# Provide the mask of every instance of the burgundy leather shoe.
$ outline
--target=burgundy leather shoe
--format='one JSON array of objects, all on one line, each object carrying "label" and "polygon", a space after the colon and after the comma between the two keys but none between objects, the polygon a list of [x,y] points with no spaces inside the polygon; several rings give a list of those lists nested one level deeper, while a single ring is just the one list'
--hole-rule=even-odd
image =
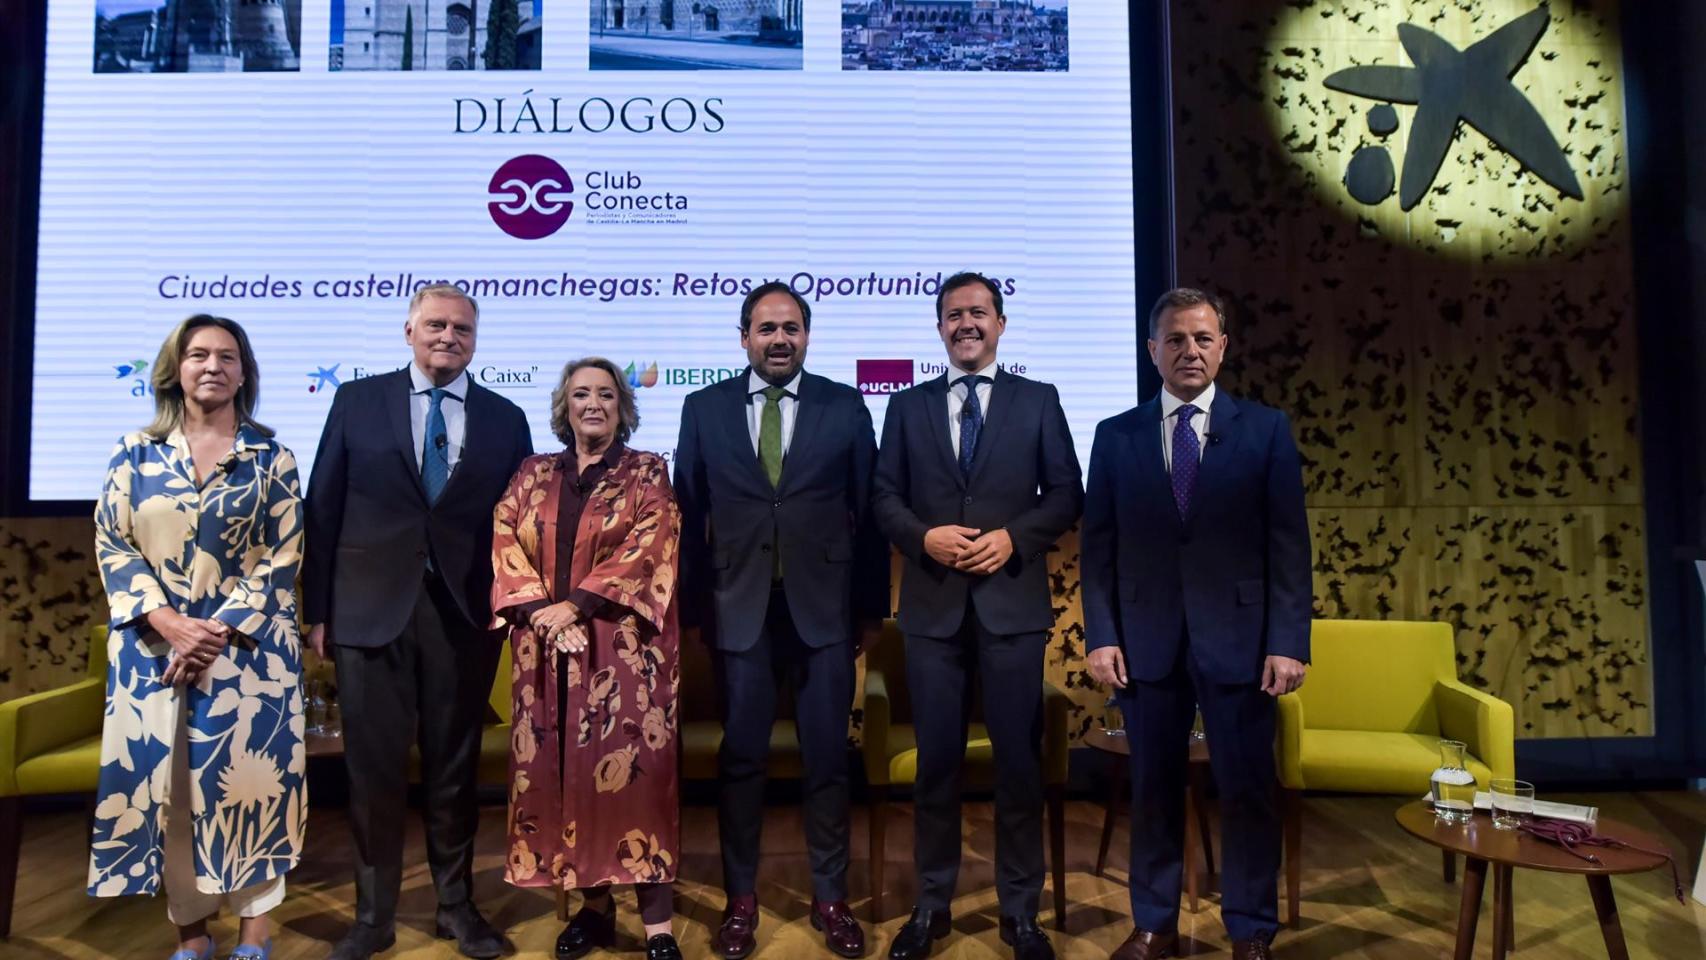
[{"label": "burgundy leather shoe", "polygon": [[833,953],[845,958],[858,958],[864,956],[866,945],[863,929],[844,900],[824,902],[813,899],[812,903],[811,920],[813,928],[824,933],[826,945]]},{"label": "burgundy leather shoe", "polygon": [[1233,942],[1233,954],[1234,960],[1272,960],[1273,955],[1271,946],[1266,940],[1238,940]]},{"label": "burgundy leather shoe", "polygon": [[756,894],[746,894],[729,898],[720,926],[713,938],[712,946],[717,955],[728,960],[741,960],[751,954],[756,947],[755,934],[759,919]]},{"label": "burgundy leather shoe", "polygon": [[1159,960],[1176,956],[1178,939],[1176,932],[1164,934],[1135,929],[1128,937],[1110,956],[1110,960]]}]

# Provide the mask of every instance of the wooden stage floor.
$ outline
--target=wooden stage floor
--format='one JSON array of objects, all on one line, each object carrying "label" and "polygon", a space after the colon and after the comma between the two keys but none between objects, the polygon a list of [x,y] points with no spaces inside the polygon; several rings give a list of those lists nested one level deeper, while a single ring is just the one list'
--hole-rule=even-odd
[{"label": "wooden stage floor", "polygon": [[[1436,958],[1450,954],[1460,888],[1443,884],[1437,851],[1405,836],[1392,821],[1396,798],[1310,797],[1305,802],[1302,924],[1275,941],[1277,955],[1294,958]],[[85,815],[64,810],[27,814],[13,935],[0,949],[8,960],[166,957],[172,947],[162,899],[93,900],[84,895]],[[276,913],[275,959],[322,959],[353,913],[353,885],[342,809],[314,810],[303,865],[291,874],[289,898]],[[1116,834],[1106,879],[1091,875],[1102,807],[1084,800],[1068,806],[1068,920],[1066,933],[1053,934],[1061,958],[1103,959],[1129,932],[1123,827]],[[765,828],[758,960],[829,956],[808,922],[809,882],[797,811],[773,806]],[[1516,877],[1516,954],[1550,960],[1605,957],[1588,892],[1580,879],[1523,872]],[[1706,958],[1706,906],[1673,900],[1668,873],[1656,872],[1614,881],[1632,956],[1660,958]],[[520,956],[550,956],[559,927],[548,893],[510,889],[502,882],[504,810],[483,807],[476,881],[477,899],[490,918],[507,930]],[[966,857],[955,907],[955,933],[939,944],[935,956],[949,958],[1009,957],[997,938],[990,805],[976,802],[966,806]],[[687,958],[704,958],[722,905],[715,811],[695,805],[683,811],[683,881],[677,888],[677,932]],[[1648,792],[1582,798],[1671,842],[1689,888],[1706,828],[1706,794]],[[414,960],[457,957],[452,947],[431,937],[434,901],[417,817],[411,816],[408,848],[416,864],[405,872],[397,947],[382,956]],[[910,905],[910,820],[902,804],[889,816],[886,913],[868,956],[881,958]],[[1228,956],[1229,949],[1212,895],[1197,914],[1181,914],[1187,957]],[[643,955],[631,893],[619,897],[622,938],[612,956]],[[864,817],[854,822],[853,904],[864,919],[866,874]],[[225,953],[232,946],[236,923],[224,916],[213,926]],[[1482,922],[1478,957],[1490,956],[1490,926]],[[1043,924],[1053,924],[1045,888]]]}]

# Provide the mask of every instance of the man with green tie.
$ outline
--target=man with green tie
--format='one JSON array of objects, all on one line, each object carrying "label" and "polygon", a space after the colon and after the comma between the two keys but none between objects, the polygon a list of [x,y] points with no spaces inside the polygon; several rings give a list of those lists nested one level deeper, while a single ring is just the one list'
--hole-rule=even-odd
[{"label": "man with green tie", "polygon": [[856,389],[803,371],[810,333],[811,307],[784,283],[767,283],[752,290],[742,303],[739,332],[751,365],[744,375],[703,388],[686,398],[676,453],[675,487],[682,514],[682,618],[685,626],[698,626],[714,652],[724,711],[720,769],[719,822],[727,906],[712,947],[719,956],[736,960],[754,952],[759,921],[756,880],[766,767],[779,685],[791,687],[804,766],[804,821],[813,882],[812,922],[835,954],[854,958],[864,953],[864,932],[845,903],[849,840],[847,729],[859,643],[874,638],[888,610],[887,551],[868,510],[876,448],[871,416]]}]

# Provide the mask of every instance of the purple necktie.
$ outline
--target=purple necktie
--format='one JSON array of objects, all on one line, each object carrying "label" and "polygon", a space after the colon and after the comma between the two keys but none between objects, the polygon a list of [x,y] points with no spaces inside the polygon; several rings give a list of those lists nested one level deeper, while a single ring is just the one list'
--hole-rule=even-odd
[{"label": "purple necktie", "polygon": [[1199,471],[1200,459],[1200,445],[1196,432],[1191,424],[1192,419],[1201,411],[1189,403],[1177,408],[1177,419],[1172,438],[1171,469],[1171,484],[1178,511],[1182,519],[1187,514]]}]

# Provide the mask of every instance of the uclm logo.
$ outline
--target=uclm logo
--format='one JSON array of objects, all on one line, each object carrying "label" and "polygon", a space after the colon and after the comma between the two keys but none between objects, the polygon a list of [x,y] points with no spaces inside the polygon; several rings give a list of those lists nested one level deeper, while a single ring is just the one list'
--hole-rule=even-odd
[{"label": "uclm logo", "polygon": [[567,222],[575,206],[571,197],[574,187],[570,174],[556,161],[541,155],[522,155],[505,162],[492,175],[488,187],[490,198],[487,208],[496,225],[508,235],[522,240],[537,240],[553,235]]},{"label": "uclm logo", "polygon": [[866,395],[887,395],[897,393],[912,386],[914,382],[914,362],[910,359],[859,359],[856,365],[856,377],[860,392]]}]

